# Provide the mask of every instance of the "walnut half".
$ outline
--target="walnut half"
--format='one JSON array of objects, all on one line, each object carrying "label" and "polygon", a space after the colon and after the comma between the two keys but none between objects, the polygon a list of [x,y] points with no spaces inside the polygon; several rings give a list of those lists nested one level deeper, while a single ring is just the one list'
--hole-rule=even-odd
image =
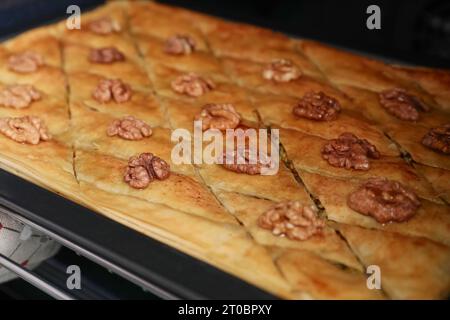
[{"label": "walnut half", "polygon": [[[272,164],[270,162],[266,164],[261,161],[257,155],[256,163],[250,163],[250,153],[248,147],[240,152],[236,150],[228,153],[224,152],[222,156],[222,166],[226,169],[238,173],[242,173],[250,175],[258,175],[262,173],[262,169],[265,168],[270,169]],[[232,163],[227,163],[227,157],[233,160]],[[243,163],[238,163],[238,158],[241,158]]]},{"label": "walnut half", "polygon": [[319,218],[314,207],[306,206],[302,205],[299,201],[288,201],[286,202],[282,202],[275,205],[259,217],[258,224],[261,228],[271,230],[275,236],[285,236],[292,240],[306,240],[313,236],[322,234],[323,228],[326,226],[324,220]]},{"label": "walnut half", "polygon": [[407,93],[404,89],[398,88],[393,88],[395,89],[385,90],[379,94],[379,99],[380,103],[389,113],[402,120],[409,121],[417,121],[419,118],[419,111],[424,111],[424,112],[429,110],[428,106],[422,102],[419,98]]},{"label": "walnut half", "polygon": [[342,167],[348,169],[365,170],[369,170],[370,168],[369,158],[378,159],[380,155],[375,146],[370,143],[365,139],[360,139],[351,133],[346,132],[342,134],[336,139],[328,141],[323,147],[321,152],[324,159],[327,160],[330,165],[337,167]]},{"label": "walnut half", "polygon": [[186,35],[174,35],[166,40],[164,48],[164,52],[169,54],[176,55],[186,55],[190,54],[195,50],[196,44],[194,40],[190,36]]},{"label": "walnut half", "polygon": [[199,97],[213,89],[215,86],[211,80],[203,78],[198,75],[194,73],[182,74],[171,82],[171,86],[174,91],[181,94],[185,94],[192,97]]},{"label": "walnut half", "polygon": [[403,222],[408,220],[413,216],[421,204],[415,193],[398,182],[385,179],[386,178],[375,178],[369,180],[363,184],[347,198],[347,203],[350,208],[362,214],[371,216],[380,223],[397,222]]},{"label": "walnut half", "polygon": [[317,92],[309,91],[303,96],[295,106],[293,110],[294,115],[305,118],[318,121],[330,121],[336,119],[338,114],[341,109],[340,103],[334,98],[329,96],[322,92]]},{"label": "walnut half", "polygon": [[262,75],[264,79],[269,80],[273,80],[277,82],[288,82],[296,79],[301,76],[301,72],[299,68],[290,60],[286,59],[275,59],[263,69]]},{"label": "walnut half", "polygon": [[131,98],[132,94],[130,86],[124,83],[119,79],[104,79],[100,80],[97,86],[93,92],[92,95],[94,99],[102,103],[106,103],[112,100],[118,103],[128,102]]},{"label": "walnut half", "polygon": [[151,153],[143,153],[138,156],[130,157],[128,164],[124,177],[124,181],[134,188],[139,189],[143,189],[147,187],[154,179],[163,180],[168,178],[170,174],[170,166],[162,159],[156,156]]},{"label": "walnut half", "polygon": [[423,136],[422,140],[422,144],[427,147],[436,151],[446,154],[450,154],[450,124],[447,124],[431,129]]},{"label": "walnut half", "polygon": [[114,47],[103,47],[105,48],[92,49],[90,50],[89,57],[89,61],[95,63],[106,64],[110,64],[116,62],[122,61],[126,60],[124,54]]},{"label": "walnut half", "polygon": [[117,135],[122,138],[128,140],[140,140],[144,138],[144,137],[148,137],[152,135],[152,131],[151,127],[141,120],[135,118],[131,116],[127,116],[120,119],[114,120],[110,125],[107,130],[107,136],[113,136]]},{"label": "walnut half", "polygon": [[236,128],[240,122],[240,117],[232,104],[206,104],[203,108],[200,114],[195,117],[195,120],[202,120],[202,130],[213,129],[217,129],[221,130],[232,129]]},{"label": "walnut half", "polygon": [[87,26],[89,30],[90,31],[97,34],[102,35],[106,35],[110,34],[114,32],[119,32],[121,29],[119,24],[114,20],[108,17],[103,17],[96,20],[90,22]]},{"label": "walnut half", "polygon": [[31,85],[13,85],[7,87],[0,91],[0,104],[6,107],[10,107],[18,109],[29,107],[32,102],[40,99],[41,97],[40,93]]},{"label": "walnut half", "polygon": [[23,116],[25,117],[13,118],[0,118],[0,132],[9,138],[17,142],[22,143],[26,143],[34,145],[39,144],[40,141],[47,141],[51,139],[51,136],[48,132],[43,120],[38,117],[34,116]]},{"label": "walnut half", "polygon": [[20,73],[31,73],[36,71],[40,67],[44,64],[43,57],[38,53],[31,51],[25,51],[25,52],[18,54],[13,55],[9,57],[8,62],[8,66],[10,70]]}]

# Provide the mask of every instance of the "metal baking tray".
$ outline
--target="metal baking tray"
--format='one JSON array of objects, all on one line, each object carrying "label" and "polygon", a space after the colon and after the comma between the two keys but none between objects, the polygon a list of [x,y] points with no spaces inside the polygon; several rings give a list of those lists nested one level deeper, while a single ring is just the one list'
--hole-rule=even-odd
[{"label": "metal baking tray", "polygon": [[[12,174],[0,169],[0,212],[7,213],[36,229],[45,233],[69,248],[131,281],[162,298],[173,299],[275,299],[276,297],[210,265],[181,252],[160,242],[139,233],[84,207],[29,182]],[[0,37],[4,40],[20,32],[63,17],[67,7],[75,2],[80,6],[83,12],[88,8],[103,2],[94,0],[67,1],[35,0],[3,0],[0,4]]]}]

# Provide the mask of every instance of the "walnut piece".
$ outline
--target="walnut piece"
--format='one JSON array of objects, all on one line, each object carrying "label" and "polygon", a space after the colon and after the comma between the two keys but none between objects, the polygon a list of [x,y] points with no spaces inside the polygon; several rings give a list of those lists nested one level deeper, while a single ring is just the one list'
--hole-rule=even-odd
[{"label": "walnut piece", "polygon": [[143,189],[147,187],[154,179],[163,180],[168,178],[170,174],[170,166],[162,159],[156,156],[151,153],[143,153],[138,156],[134,156],[129,159],[128,166],[125,173],[124,177],[124,181],[134,188],[139,189]]},{"label": "walnut piece", "polygon": [[20,73],[31,73],[37,71],[38,68],[44,64],[43,58],[40,54],[31,51],[27,51],[22,53],[13,55],[9,57],[8,62],[8,66],[10,70]]},{"label": "walnut piece", "polygon": [[[235,150],[231,152],[224,152],[222,155],[222,166],[226,169],[238,173],[244,173],[250,175],[258,175],[262,173],[263,168],[271,169],[271,163],[262,163],[257,155],[256,163],[250,163],[250,152],[247,148],[239,152]],[[230,164],[226,162],[227,155],[229,159],[233,159],[233,163]],[[245,163],[238,163],[238,157],[245,161]]]},{"label": "walnut piece", "polygon": [[304,95],[294,107],[293,112],[296,116],[319,121],[330,121],[336,119],[338,114],[341,109],[340,103],[334,98],[329,96],[322,92],[317,92],[309,91]]},{"label": "walnut piece", "polygon": [[40,99],[41,97],[40,93],[31,85],[13,85],[7,87],[0,91],[0,104],[6,107],[10,107],[18,109],[29,107],[32,102]]},{"label": "walnut piece", "polygon": [[299,68],[290,60],[284,59],[275,59],[263,69],[262,75],[264,79],[269,80],[273,80],[277,82],[288,82],[296,79],[301,76],[301,72]]},{"label": "walnut piece", "polygon": [[326,226],[324,220],[319,218],[314,207],[306,206],[302,205],[299,201],[285,201],[277,204],[261,215],[258,220],[258,225],[262,228],[270,230],[276,236],[286,236],[292,240],[306,240],[313,236],[322,234],[323,228]]},{"label": "walnut piece", "polygon": [[110,125],[107,130],[107,136],[113,136],[117,135],[122,138],[128,140],[140,140],[144,138],[152,135],[152,130],[150,126],[141,120],[135,118],[131,116],[127,116],[120,119],[114,120]]},{"label": "walnut piece", "polygon": [[171,86],[174,91],[181,94],[185,94],[189,96],[195,97],[199,97],[213,89],[215,85],[211,80],[205,79],[194,73],[184,74],[179,76],[171,82]]},{"label": "walnut piece", "polygon": [[0,118],[0,132],[9,138],[17,142],[22,143],[26,143],[34,145],[38,144],[41,141],[47,141],[51,139],[43,120],[38,117],[34,116],[23,116],[25,117],[13,118]]},{"label": "walnut piece", "polygon": [[348,196],[347,203],[350,208],[362,214],[371,216],[380,223],[385,223],[393,221],[398,222],[406,221],[412,217],[421,204],[415,193],[398,182],[385,179],[386,178],[374,178],[369,180],[362,185],[355,191]]},{"label": "walnut piece", "polygon": [[431,129],[424,136],[422,139],[422,144],[427,147],[436,151],[446,154],[450,154],[450,124],[447,124]]},{"label": "walnut piece", "polygon": [[95,89],[92,94],[93,98],[102,103],[106,103],[112,100],[118,103],[128,102],[131,98],[132,94],[130,86],[124,83],[119,79],[104,79],[99,81],[99,83]]},{"label": "walnut piece", "polygon": [[380,158],[380,155],[375,146],[370,143],[365,139],[360,139],[351,133],[346,132],[341,134],[338,138],[329,141],[322,147],[322,157],[331,165],[337,167],[343,167],[347,169],[365,170],[369,170],[370,168],[369,158],[376,159]]},{"label": "walnut piece", "polygon": [[185,55],[190,54],[195,50],[196,44],[195,42],[190,36],[186,35],[176,35],[167,39],[165,43],[164,50],[165,53],[175,55]]},{"label": "walnut piece", "polygon": [[102,35],[106,35],[110,34],[114,32],[118,32],[122,29],[121,28],[117,21],[113,20],[108,17],[103,17],[96,20],[92,21],[87,25],[89,30],[94,33]]},{"label": "walnut piece", "polygon": [[240,116],[239,115],[232,104],[206,104],[203,108],[200,114],[195,117],[195,120],[202,120],[202,130],[213,129],[217,129],[221,130],[232,129],[236,128],[239,124],[240,120]]},{"label": "walnut piece", "polygon": [[393,88],[395,89],[386,90],[379,93],[379,99],[380,103],[389,113],[402,120],[409,121],[417,121],[419,118],[419,111],[429,111],[428,106],[423,103],[419,98],[407,93],[404,89],[398,88]]},{"label": "walnut piece", "polygon": [[89,57],[89,61],[96,63],[106,64],[110,64],[116,62],[125,60],[125,56],[119,50],[114,47],[103,47],[105,48],[91,49],[90,52]]}]

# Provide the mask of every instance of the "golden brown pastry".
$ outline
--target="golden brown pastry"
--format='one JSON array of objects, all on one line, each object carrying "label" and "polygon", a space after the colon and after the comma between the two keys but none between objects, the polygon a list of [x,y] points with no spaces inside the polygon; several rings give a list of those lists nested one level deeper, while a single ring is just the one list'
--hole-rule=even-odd
[{"label": "golden brown pastry", "polygon": [[301,177],[310,192],[317,196],[321,203],[325,208],[327,217],[332,220],[341,223],[353,225],[358,225],[367,228],[373,228],[400,233],[408,235],[424,237],[450,246],[450,236],[448,232],[450,225],[449,207],[444,204],[435,203],[424,199],[420,199],[420,206],[411,219],[405,222],[394,222],[382,224],[378,222],[372,217],[360,213],[350,208],[348,201],[349,195],[360,187],[365,181],[352,179],[348,180],[327,177],[317,174],[302,172]]},{"label": "golden brown pastry", "polygon": [[[287,153],[288,157],[300,174],[303,171],[320,174],[325,176],[349,179],[366,179],[372,177],[383,177],[399,181],[411,186],[420,196],[433,201],[439,201],[437,196],[429,184],[416,172],[414,168],[398,157],[390,157],[381,155],[380,159],[369,159],[370,167],[368,170],[347,169],[343,167],[338,167],[330,165],[323,157],[322,152],[324,146],[327,142],[327,140],[312,136],[306,135],[297,131],[280,129],[280,139]],[[373,140],[368,139],[369,143],[377,145]]]},{"label": "golden brown pastry", "polygon": [[332,299],[385,299],[384,294],[379,290],[369,290],[366,283],[366,275],[362,272],[349,268],[343,268],[326,260],[322,259],[310,252],[298,250],[286,250],[277,254],[276,263],[292,286],[297,298]]},{"label": "golden brown pastry", "polygon": [[[342,224],[339,228],[351,247],[365,266],[374,265],[379,266],[381,273],[381,285],[384,291],[393,299],[446,299],[450,284],[449,274],[450,266],[450,260],[449,247],[422,238],[405,236],[376,230],[370,230]],[[402,268],[397,267],[400,262]]]},{"label": "golden brown pastry", "polygon": [[450,177],[450,172],[449,170],[417,164],[415,166],[419,173],[420,173],[430,182],[437,193],[441,198],[449,204],[450,204],[450,183],[449,185]]}]

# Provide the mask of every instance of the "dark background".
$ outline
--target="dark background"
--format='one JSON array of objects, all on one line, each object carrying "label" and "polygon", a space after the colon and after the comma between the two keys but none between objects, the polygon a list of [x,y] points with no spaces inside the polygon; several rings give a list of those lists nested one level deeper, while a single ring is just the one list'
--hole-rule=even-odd
[{"label": "dark background", "polygon": [[[177,5],[238,21],[245,21],[302,37],[320,40],[332,44],[408,63],[446,68],[450,68],[450,1],[446,0],[281,0],[238,1],[232,0],[163,0],[159,2]],[[67,5],[78,4],[84,10],[104,1],[97,0],[0,0],[0,36],[19,31],[65,15]],[[366,25],[366,8],[373,3],[381,7],[381,30],[367,30]]]},{"label": "dark background", "polygon": [[[379,55],[410,63],[439,67],[450,68],[450,1],[446,0],[313,0],[288,0],[232,1],[188,0],[165,0],[160,2],[174,4],[187,7],[240,21],[246,21],[268,27],[294,35],[319,40],[333,44]],[[381,30],[370,30],[366,28],[367,6],[377,4],[381,10]]]},{"label": "dark background", "polygon": [[[450,0],[444,0],[261,0],[257,1],[241,0],[161,0],[160,2],[177,5],[239,21],[248,22],[302,37],[320,40],[328,43],[408,63],[438,67],[450,68]],[[0,0],[0,36],[27,28],[31,25],[38,25],[45,21],[64,16],[67,5],[78,4],[84,10],[103,1],[92,0]],[[381,8],[381,30],[370,30],[366,28],[367,6],[375,4]]]}]

